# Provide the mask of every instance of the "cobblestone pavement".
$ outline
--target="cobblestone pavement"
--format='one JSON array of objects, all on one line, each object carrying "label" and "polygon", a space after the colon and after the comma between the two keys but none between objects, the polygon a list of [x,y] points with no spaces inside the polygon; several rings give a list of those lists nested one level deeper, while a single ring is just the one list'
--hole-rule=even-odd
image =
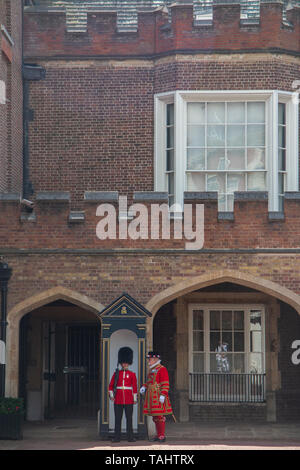
[{"label": "cobblestone pavement", "polygon": [[161,450],[239,450],[249,449],[258,450],[273,449],[300,450],[300,423],[249,424],[237,423],[214,424],[210,423],[167,423],[167,441],[161,445],[141,439],[134,443],[129,443],[125,440],[113,445],[109,440],[103,440],[97,436],[97,423],[93,420],[52,420],[41,423],[24,423],[24,440],[12,441],[0,440],[0,450],[100,450],[113,451],[118,449],[135,451],[140,450],[156,451]]}]

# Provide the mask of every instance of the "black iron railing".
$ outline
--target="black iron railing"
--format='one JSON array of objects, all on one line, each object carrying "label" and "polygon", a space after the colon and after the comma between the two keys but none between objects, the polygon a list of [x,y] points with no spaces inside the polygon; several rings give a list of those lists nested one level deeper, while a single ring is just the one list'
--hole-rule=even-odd
[{"label": "black iron railing", "polygon": [[190,374],[189,395],[189,400],[192,402],[228,402],[251,403],[265,402],[265,374],[258,374],[254,373],[248,374],[205,373],[200,373],[198,374]]}]

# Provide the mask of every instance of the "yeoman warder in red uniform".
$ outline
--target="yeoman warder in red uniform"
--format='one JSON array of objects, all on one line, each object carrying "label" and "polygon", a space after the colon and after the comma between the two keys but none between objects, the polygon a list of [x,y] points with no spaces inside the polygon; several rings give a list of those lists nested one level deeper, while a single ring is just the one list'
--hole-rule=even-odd
[{"label": "yeoman warder in red uniform", "polygon": [[170,385],[169,382],[168,370],[161,363],[161,359],[159,354],[151,351],[147,355],[149,368],[149,372],[146,385],[145,383],[140,390],[141,395],[145,393],[144,407],[143,411],[145,415],[150,415],[155,423],[157,435],[153,440],[155,441],[164,442],[166,441],[165,432],[166,415],[173,415],[168,393]]}]

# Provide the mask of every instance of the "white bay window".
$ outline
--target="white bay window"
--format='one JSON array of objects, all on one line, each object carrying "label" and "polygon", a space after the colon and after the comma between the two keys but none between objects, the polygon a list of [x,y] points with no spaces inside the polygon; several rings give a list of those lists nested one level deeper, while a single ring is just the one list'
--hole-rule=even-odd
[{"label": "white bay window", "polygon": [[182,208],[184,191],[218,191],[218,211],[233,211],[234,191],[269,191],[269,211],[282,211],[284,191],[298,191],[298,107],[292,93],[273,91],[234,91],[207,92],[176,91],[178,92],[156,95],[155,174],[155,189],[159,191],[168,191],[170,205],[177,202]]}]

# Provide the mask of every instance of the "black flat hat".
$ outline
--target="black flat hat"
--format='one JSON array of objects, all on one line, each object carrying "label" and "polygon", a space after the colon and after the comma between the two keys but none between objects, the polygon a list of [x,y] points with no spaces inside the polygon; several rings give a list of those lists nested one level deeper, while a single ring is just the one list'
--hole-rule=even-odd
[{"label": "black flat hat", "polygon": [[123,363],[132,364],[133,360],[133,352],[131,348],[127,347],[123,347],[122,349],[121,347],[118,353],[118,363],[122,364]]},{"label": "black flat hat", "polygon": [[148,353],[146,357],[149,358],[156,358],[160,359],[161,358],[160,354],[157,353],[153,351],[152,351],[148,352]]}]

